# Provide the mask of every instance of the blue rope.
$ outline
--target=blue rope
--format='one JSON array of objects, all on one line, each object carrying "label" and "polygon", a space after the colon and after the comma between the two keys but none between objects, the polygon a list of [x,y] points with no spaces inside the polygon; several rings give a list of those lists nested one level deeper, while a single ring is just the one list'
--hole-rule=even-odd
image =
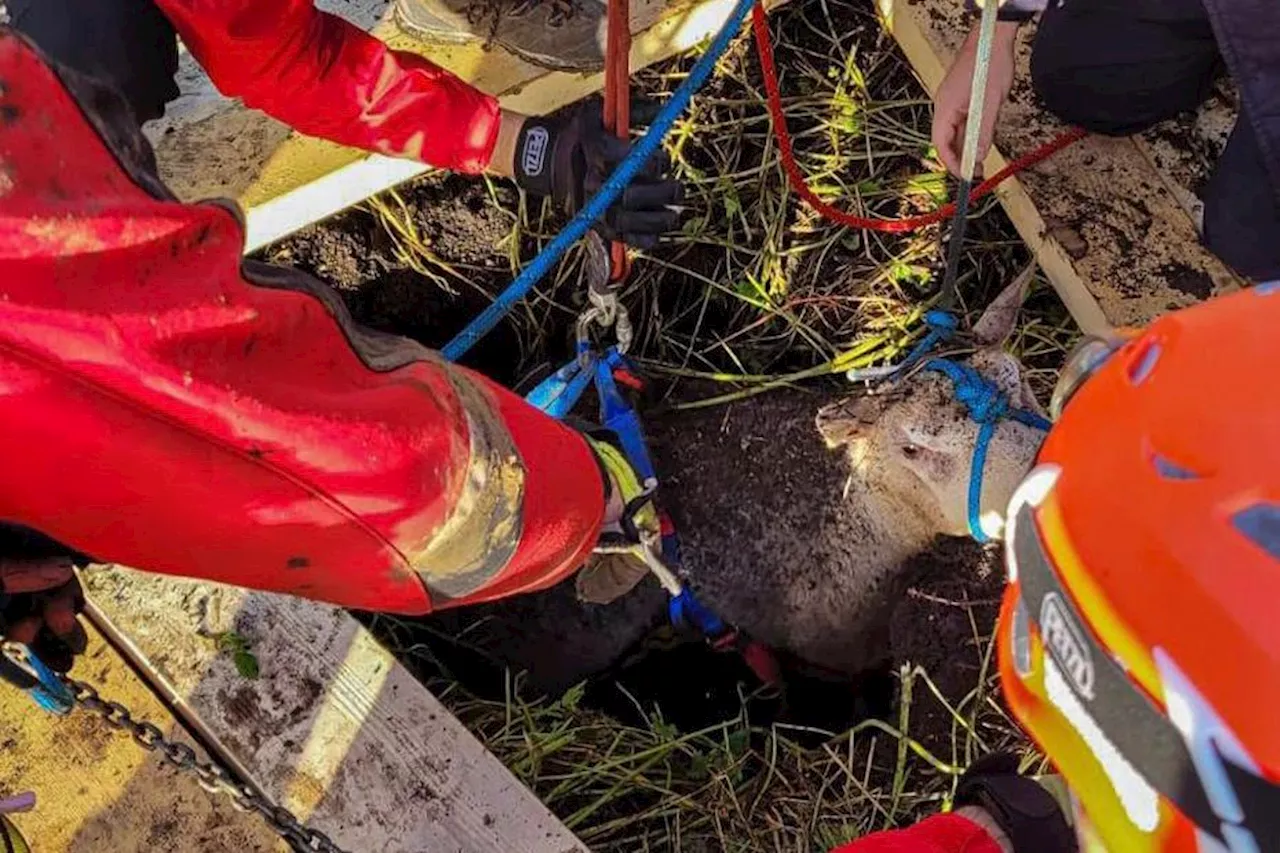
[{"label": "blue rope", "polygon": [[649,160],[690,102],[693,95],[706,81],[757,0],[738,0],[731,15],[685,80],[662,109],[648,131],[587,204],[570,222],[490,305],[444,347],[442,353],[447,360],[456,361],[487,333],[544,277],[567,250],[587,233],[595,221],[603,215]]},{"label": "blue rope", "polygon": [[683,623],[690,624],[708,638],[717,638],[728,630],[724,622],[709,608],[698,599],[686,583],[679,594],[670,598],[668,607],[670,623],[677,626]]},{"label": "blue rope", "polygon": [[934,309],[927,312],[923,318],[928,332],[912,349],[904,360],[895,366],[887,366],[864,368],[854,368],[847,371],[847,378],[855,382],[872,382],[897,379],[923,359],[940,344],[948,340],[958,328],[958,323],[955,317],[947,311]]},{"label": "blue rope", "polygon": [[[636,411],[619,391],[612,374],[613,369],[626,364],[624,357],[612,347],[599,355],[592,353],[586,366],[577,357],[541,383],[526,397],[526,401],[553,417],[563,420],[580,399],[588,383],[593,379],[600,402],[600,424],[617,435],[628,461],[642,480],[657,479]],[[680,592],[670,597],[668,608],[669,619],[673,625],[690,624],[711,640],[719,639],[730,629],[716,613],[699,600],[688,584],[681,584]],[[674,533],[665,532],[662,539],[663,559],[673,568],[680,566],[680,557]]]},{"label": "blue rope", "polygon": [[971,536],[979,542],[986,542],[990,539],[982,529],[980,521],[982,484],[989,448],[997,426],[1002,420],[1011,419],[1035,429],[1047,431],[1052,427],[1048,420],[1031,411],[1011,407],[1007,398],[994,383],[970,366],[935,357],[926,364],[925,369],[943,374],[952,382],[955,399],[965,406],[971,419],[980,425],[973,453],[967,500],[967,518]]},{"label": "blue rope", "polygon": [[898,371],[900,373],[912,367],[937,346],[950,338],[958,328],[958,323],[955,317],[948,312],[940,310],[930,310],[925,315],[924,320],[928,329],[928,333],[908,355],[904,362],[899,366]]}]

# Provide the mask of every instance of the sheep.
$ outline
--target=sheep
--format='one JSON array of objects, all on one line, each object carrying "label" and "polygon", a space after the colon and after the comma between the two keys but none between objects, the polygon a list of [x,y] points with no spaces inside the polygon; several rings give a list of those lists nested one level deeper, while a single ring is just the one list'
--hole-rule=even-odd
[{"label": "sheep", "polygon": [[[680,413],[651,425],[651,439],[660,472],[667,474],[661,494],[680,531],[684,568],[700,599],[726,620],[754,638],[835,675],[854,676],[886,661],[888,619],[911,578],[905,566],[938,537],[967,535],[967,488],[978,427],[954,399],[949,380],[934,373],[916,372],[882,390],[832,402],[798,391],[769,394],[726,408]],[[587,605],[574,600],[572,581],[538,594],[450,616],[453,631],[470,622],[474,644],[514,670],[527,669],[530,687],[553,694],[606,669],[665,619],[665,595],[648,580],[612,605]],[[1038,410],[1016,360],[1001,348],[1013,325],[1029,273],[1022,275],[997,300],[973,329],[981,348],[969,363],[998,385],[1014,406]],[[981,506],[984,530],[997,534],[1005,505],[1036,453],[1043,434],[1017,423],[1004,421],[995,431],[984,473]]]},{"label": "sheep", "polygon": [[[813,435],[812,404],[801,395],[781,396],[683,423],[665,458],[677,504],[685,567],[699,594],[721,616],[763,642],[829,670],[852,676],[875,665],[888,653],[884,634],[892,608],[911,579],[902,567],[940,535],[968,535],[967,500],[973,451],[979,428],[955,399],[949,379],[936,373],[918,372],[875,393],[852,397],[819,408]],[[995,382],[1013,406],[1040,412],[1015,359],[1003,350],[1028,276],[1022,276],[1002,294],[974,328],[981,347],[969,364]],[[981,505],[984,530],[998,535],[1004,508],[1031,463],[1044,434],[1008,420],[995,430],[984,472]],[[840,450],[847,465],[841,465],[827,451]]]}]

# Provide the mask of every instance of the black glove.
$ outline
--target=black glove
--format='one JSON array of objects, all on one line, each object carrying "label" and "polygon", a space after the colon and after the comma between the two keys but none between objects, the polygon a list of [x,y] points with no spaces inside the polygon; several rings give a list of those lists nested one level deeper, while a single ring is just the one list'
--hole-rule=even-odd
[{"label": "black glove", "polygon": [[998,753],[982,757],[971,766],[960,779],[955,799],[955,806],[976,806],[987,812],[1009,839],[1015,851],[1035,851],[1039,853],[1078,853],[1077,839],[1054,796],[1036,781],[1018,775],[1018,758],[1006,753]]},{"label": "black glove", "polygon": [[0,638],[26,643],[46,665],[58,672],[67,672],[71,667],[74,656],[84,652],[87,640],[78,616],[86,603],[73,568],[88,561],[37,533],[10,525],[0,525]]},{"label": "black glove", "polygon": [[[631,143],[617,138],[604,127],[602,102],[596,97],[566,111],[551,117],[533,117],[526,119],[517,142],[515,161],[515,178],[518,185],[532,194],[548,196],[569,215],[577,214],[631,150]],[[663,177],[669,166],[666,156],[656,151],[623,194],[593,226],[607,240],[619,239],[634,247],[645,249],[655,246],[660,236],[676,227],[680,213],[672,207],[681,202],[682,188],[679,183]]]}]

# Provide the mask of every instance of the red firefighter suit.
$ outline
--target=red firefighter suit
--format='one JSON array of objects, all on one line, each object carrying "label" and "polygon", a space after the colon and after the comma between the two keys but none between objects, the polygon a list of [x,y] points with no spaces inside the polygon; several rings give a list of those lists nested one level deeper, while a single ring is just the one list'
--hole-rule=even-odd
[{"label": "red firefighter suit", "polygon": [[[503,389],[411,341],[356,327],[332,291],[301,273],[242,260],[243,224],[227,203],[179,204],[153,174],[150,153],[127,109],[104,88],[52,70],[25,39],[0,27],[0,450],[0,519],[35,529],[95,559],[383,611],[419,614],[447,604],[487,600],[551,585],[581,565],[596,541],[606,486],[586,440]],[[312,9],[309,0],[195,2],[164,0],[160,4],[221,88],[311,134],[468,172],[485,168],[493,149],[499,112],[495,101],[421,59],[392,51],[351,25]]]}]

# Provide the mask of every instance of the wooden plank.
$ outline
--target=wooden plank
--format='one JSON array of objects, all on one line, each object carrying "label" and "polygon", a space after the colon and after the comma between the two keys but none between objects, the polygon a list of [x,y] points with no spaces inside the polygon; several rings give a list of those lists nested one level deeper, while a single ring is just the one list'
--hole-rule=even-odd
[{"label": "wooden plank", "polygon": [[[24,693],[0,686],[0,795],[32,790],[37,796],[36,809],[12,817],[37,853],[150,853],[171,850],[211,853],[233,850],[248,853],[283,853],[289,849],[255,816],[235,810],[227,799],[210,795],[193,780],[82,709],[62,718],[43,713]],[[121,702],[139,717],[158,726],[168,736],[192,745],[204,758],[204,754],[150,688],[92,627],[88,651],[76,664],[74,675],[98,687],[104,699]]]},{"label": "wooden plank", "polygon": [[[1239,286],[1238,278],[1200,245],[1187,194],[1175,191],[1181,181],[1155,169],[1147,142],[1091,137],[1003,186],[998,195],[1023,239],[1027,242],[1082,329],[1097,333],[1113,326],[1140,325],[1167,309],[1188,305]],[[969,27],[961,5],[953,0],[877,0],[885,22],[930,92],[939,84]],[[1019,80],[997,130],[996,147],[984,164],[988,175],[1004,167],[1011,158],[1031,150],[1065,129],[1037,107],[1028,76],[1031,28],[1026,27],[1019,50]]]},{"label": "wooden plank", "polygon": [[[86,591],[103,617],[182,716],[220,750],[224,758],[273,799],[351,851],[501,853],[585,853],[586,848],[466,730],[451,714],[351,617],[340,609],[291,598],[102,567],[85,572]],[[249,642],[262,670],[258,679],[246,680],[211,638],[232,630]]]},{"label": "wooden plank", "polygon": [[[293,133],[276,121],[220,96],[190,58],[184,55],[178,79],[183,94],[162,120],[146,127],[156,149],[163,179],[180,197],[190,200],[220,196],[237,199],[245,209],[253,248],[417,174],[426,168],[406,168],[402,162]],[[335,9],[394,46],[421,54],[487,92],[498,95],[505,108],[537,115],[555,110],[601,88],[603,75],[547,71],[500,49],[487,50],[479,43],[444,45],[418,41],[395,26],[386,0],[358,0],[337,5]],[[718,30],[734,6],[733,0],[631,0],[632,69],[639,69],[687,50]],[[314,188],[328,177],[331,188]],[[320,4],[334,8],[336,0]]]}]

